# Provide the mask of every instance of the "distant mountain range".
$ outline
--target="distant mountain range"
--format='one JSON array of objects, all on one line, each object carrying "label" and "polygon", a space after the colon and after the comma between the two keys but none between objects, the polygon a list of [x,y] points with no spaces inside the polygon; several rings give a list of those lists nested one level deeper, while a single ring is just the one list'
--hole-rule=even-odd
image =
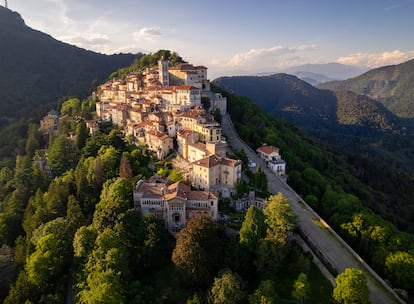
[{"label": "distant mountain range", "polygon": [[[338,63],[329,63],[325,64],[306,64],[298,66],[291,67],[282,71],[285,73],[297,76],[303,80],[302,76],[309,77],[313,79],[318,80],[318,82],[325,82],[324,78],[329,80],[325,81],[336,80],[342,80],[357,76],[367,71],[368,68],[342,64]],[[311,75],[317,75],[317,77],[321,77],[320,79],[316,79]]]},{"label": "distant mountain range", "polygon": [[351,126],[354,132],[389,131],[398,131],[397,118],[389,111],[379,103],[365,96],[360,96],[351,92],[333,92],[316,88],[294,76],[286,74],[276,74],[269,76],[245,76],[223,77],[214,80],[214,84],[230,92],[249,97],[265,110],[280,118],[284,118],[301,127],[315,130],[331,128],[342,129],[349,134]]},{"label": "distant mountain range", "polygon": [[[337,63],[329,63],[325,64],[307,64],[296,66],[291,67],[284,70],[281,72],[288,74],[296,76],[300,79],[314,85],[321,83],[337,80],[342,80],[357,76],[367,71],[367,68],[341,64]],[[255,76],[268,76],[278,74],[277,72],[264,72],[252,74]]]},{"label": "distant mountain range", "polygon": [[351,91],[359,94],[363,94],[381,102],[384,106],[396,115],[402,118],[414,118],[414,59],[410,61],[396,65],[382,67],[371,70],[357,77],[342,81],[334,81],[317,85],[319,88],[328,89],[333,91],[344,90]]},{"label": "distant mountain range", "polygon": [[389,160],[398,167],[414,168],[414,161],[407,147],[414,147],[414,141],[409,121],[400,119],[379,102],[367,96],[361,95],[348,91],[331,91],[317,88],[305,82],[294,76],[286,74],[276,74],[268,76],[246,76],[222,77],[214,80],[213,84],[229,92],[248,97],[257,103],[262,109],[278,118],[283,118],[312,135],[350,151],[372,155],[385,160]]},{"label": "distant mountain range", "polygon": [[314,86],[318,84],[335,80],[324,75],[311,72],[299,71],[295,72],[287,73],[293,75],[306,82]]},{"label": "distant mountain range", "polygon": [[121,67],[131,64],[135,58],[139,58],[142,54],[122,54],[109,56],[82,49],[59,41],[44,33],[29,28],[19,14],[0,6],[0,39],[1,43],[0,52],[0,118],[18,116],[25,112],[29,112],[41,104],[56,103],[62,96],[73,95],[86,96],[93,85],[92,82],[97,82],[105,80],[111,72]]}]

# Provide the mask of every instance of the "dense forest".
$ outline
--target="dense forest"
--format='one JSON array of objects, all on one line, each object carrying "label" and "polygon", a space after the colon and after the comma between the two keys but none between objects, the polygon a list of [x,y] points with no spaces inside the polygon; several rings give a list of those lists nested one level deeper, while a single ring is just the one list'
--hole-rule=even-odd
[{"label": "dense forest", "polygon": [[222,77],[217,79],[212,82],[225,90],[241,96],[249,97],[265,111],[281,119],[285,119],[311,136],[318,138],[322,141],[338,147],[343,151],[364,155],[374,158],[390,167],[399,171],[410,172],[414,170],[413,152],[414,142],[414,135],[413,120],[399,118],[379,102],[367,96],[347,91],[339,91],[333,92],[316,88],[293,76],[285,74],[276,74],[268,76],[257,77],[253,76],[244,76]]},{"label": "dense forest", "polygon": [[360,94],[366,95],[379,101],[392,112],[396,115],[403,118],[414,118],[414,108],[412,100],[413,92],[412,86],[414,79],[414,75],[413,71],[414,65],[414,59],[400,64],[382,67],[374,69],[355,77],[342,81],[334,81],[316,85],[320,88],[329,89],[334,91],[343,90],[351,91]]},{"label": "dense forest", "polygon": [[[195,218],[174,239],[152,215],[143,217],[133,209],[132,190],[138,180],[158,173],[175,180],[179,175],[169,162],[160,162],[143,146],[132,145],[119,129],[108,123],[101,123],[98,133],[88,134],[84,121],[94,116],[95,100],[71,98],[59,101],[57,109],[68,117],[59,124],[59,137],[50,136],[48,143],[35,121],[19,130],[24,132],[13,162],[7,161],[0,174],[0,268],[3,274],[0,283],[0,298],[6,303],[152,303],[300,303],[333,303],[334,299],[343,303],[341,288],[353,278],[362,283],[359,272],[349,270],[337,277],[338,288],[333,289],[321,275],[307,254],[303,253],[289,237],[298,223],[283,195],[267,196],[267,207],[263,210],[252,207],[229,226],[222,222],[216,223],[205,217]],[[414,282],[413,236],[397,229],[394,225],[373,212],[376,199],[393,193],[379,193],[362,181],[374,182],[373,175],[381,182],[391,181],[402,188],[405,184],[386,170],[363,158],[342,154],[306,136],[292,126],[265,113],[249,99],[221,92],[228,97],[231,117],[242,138],[254,149],[264,142],[280,147],[289,168],[289,183],[384,276],[396,287],[403,288],[412,294]],[[251,177],[252,184],[239,183],[236,197],[251,187],[266,196],[265,181],[260,171]],[[180,56],[162,51],[141,60],[151,62],[162,56]],[[232,209],[227,199],[219,202],[219,209],[230,213]],[[393,219],[392,206],[384,206],[383,213]],[[362,304],[367,302],[367,289],[361,285]],[[47,152],[48,174],[40,168]],[[235,151],[235,157],[246,160],[241,151]],[[407,231],[410,223],[398,222]],[[77,135],[74,140],[67,139],[69,133]],[[144,62],[135,62],[141,68]],[[240,232],[235,238],[234,229]]]},{"label": "dense forest", "polygon": [[[303,294],[299,287],[293,297],[313,299],[314,303],[330,301],[329,284],[323,280],[307,256],[286,241],[288,233],[294,229],[296,221],[285,198],[279,195],[268,199],[270,206],[263,211],[251,208],[242,224],[240,240],[227,237],[223,226],[217,226],[208,218],[195,218],[174,240],[153,216],[142,218],[132,207],[132,191],[135,181],[151,175],[162,168],[147,150],[125,142],[118,129],[104,123],[99,133],[88,136],[82,118],[87,114],[80,109],[90,109],[93,104],[91,100],[81,103],[74,98],[63,102],[61,113],[70,112],[74,117],[60,126],[60,133],[77,132],[76,142],[70,142],[65,135],[54,138],[48,149],[50,167],[53,175],[47,176],[30,158],[43,155],[41,135],[35,125],[30,125],[27,137],[25,155],[17,156],[14,169],[6,167],[1,170],[2,203],[0,216],[1,267],[4,271],[1,286],[1,295],[5,303],[61,303],[69,296],[77,303],[176,303],[188,299],[196,303],[206,303],[209,298],[218,298],[211,303],[227,303],[227,297],[238,299],[235,303],[247,301],[254,304],[262,298],[273,304],[278,299],[283,303],[291,299],[295,281],[305,282],[307,287]],[[282,226],[271,221],[276,217],[286,221]],[[6,287],[13,282],[9,293]],[[324,285],[325,292],[318,291]]]},{"label": "dense forest", "polygon": [[[279,147],[283,158],[288,164],[289,184],[354,247],[380,274],[389,279],[394,287],[404,288],[412,294],[414,283],[414,258],[413,235],[404,231],[412,232],[412,206],[403,201],[398,206],[398,196],[407,196],[408,202],[412,193],[413,177],[399,174],[382,165],[361,156],[344,154],[311,138],[298,130],[264,112],[248,98],[221,92],[229,98],[229,105],[232,120],[241,137],[254,149],[265,143]],[[403,213],[410,214],[405,221],[402,217]],[[404,230],[399,230],[390,220],[400,226]]]},{"label": "dense forest", "polygon": [[[133,209],[132,188],[139,179],[149,177],[157,172],[173,179],[176,172],[169,163],[161,163],[143,146],[131,145],[120,130],[108,123],[101,123],[99,131],[92,135],[88,133],[84,121],[93,117],[95,100],[70,98],[57,103],[61,115],[68,115],[59,125],[59,136],[53,137],[47,142],[37,123],[25,127],[26,134],[13,164],[2,168],[0,172],[0,268],[2,272],[0,283],[0,298],[6,303],[61,303],[65,301],[77,303],[221,303],[290,303],[293,299],[313,303],[332,303],[332,288],[309,258],[288,239],[288,235],[296,226],[296,220],[285,198],[280,195],[267,198],[269,207],[264,211],[252,207],[234,228],[240,229],[240,238],[231,235],[223,224],[214,223],[208,218],[194,218],[174,240],[152,215],[143,217]],[[40,165],[47,152],[48,175]],[[266,182],[257,177],[255,183],[265,193],[263,186]],[[221,207],[229,211],[229,202],[220,202]],[[68,133],[76,134],[76,140],[68,140]]]}]

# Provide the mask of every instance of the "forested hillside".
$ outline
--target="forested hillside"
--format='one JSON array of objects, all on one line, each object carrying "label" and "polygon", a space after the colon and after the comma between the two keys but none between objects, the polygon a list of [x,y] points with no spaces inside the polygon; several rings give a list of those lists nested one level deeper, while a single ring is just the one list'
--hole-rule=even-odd
[{"label": "forested hillside", "polygon": [[277,74],[270,76],[257,77],[247,76],[223,77],[216,79],[213,83],[226,90],[242,96],[248,96],[265,111],[279,118],[285,119],[307,133],[320,139],[324,142],[338,146],[343,150],[366,155],[373,157],[401,171],[414,171],[414,135],[413,122],[399,118],[380,103],[366,96],[356,94],[352,92],[340,91],[334,92],[318,89],[293,76],[284,74]]},{"label": "forested hillside", "polygon": [[[77,303],[191,303],[289,303],[306,299],[310,303],[332,303],[332,287],[322,278],[308,256],[287,239],[298,223],[283,195],[266,197],[267,206],[263,211],[251,206],[245,216],[237,215],[239,236],[221,224],[214,223],[207,217],[194,217],[174,240],[152,214],[142,217],[133,207],[132,190],[137,181],[158,173],[171,179],[178,177],[170,162],[160,162],[142,145],[132,144],[122,131],[109,123],[101,123],[98,132],[89,135],[84,121],[94,117],[95,100],[70,98],[61,102],[58,109],[65,118],[59,125],[59,137],[51,136],[46,151],[44,138],[35,123],[28,126],[23,143],[12,164],[0,169],[0,268],[2,272],[0,283],[0,297],[6,303],[61,303],[67,301]],[[222,91],[229,99],[232,119],[241,136],[254,149],[264,142],[278,146],[288,165],[289,183],[384,276],[396,287],[405,289],[412,295],[414,283],[413,235],[403,231],[413,231],[412,177],[398,174],[366,158],[342,154],[308,137],[292,126],[267,114],[247,98],[235,96]],[[252,185],[238,184],[237,193],[256,184],[264,185],[260,170],[252,178]],[[161,51],[134,63],[140,67],[167,52]],[[220,201],[220,208],[231,211],[228,201]],[[45,154],[50,171],[41,170]],[[70,141],[68,134],[77,135]]]},{"label": "forested hillside", "polygon": [[414,83],[414,60],[409,61],[396,65],[382,67],[371,70],[357,77],[341,81],[336,81],[318,84],[318,88],[329,89],[334,91],[343,90],[351,91],[359,94],[364,94],[380,102],[392,112],[396,115],[403,118],[414,118],[414,101],[413,97],[414,93],[412,84]]},{"label": "forested hillside", "polygon": [[0,39],[2,47],[0,48],[0,126],[8,121],[1,119],[15,118],[34,110],[38,106],[44,104],[54,104],[63,96],[77,95],[85,97],[89,94],[96,84],[106,79],[110,73],[119,68],[130,64],[142,55],[122,54],[109,56],[89,51],[58,41],[46,34],[27,27],[19,14],[0,6]]},{"label": "forested hillside", "polygon": [[[6,303],[62,303],[66,301],[77,303],[181,303],[188,301],[196,303],[229,303],[236,299],[243,303],[289,303],[294,299],[308,299],[310,303],[332,303],[332,287],[321,275],[308,256],[288,241],[288,235],[296,226],[296,221],[285,198],[281,195],[267,198],[269,208],[262,211],[255,208],[249,209],[245,221],[240,213],[241,238],[229,237],[224,226],[213,222],[207,217],[194,217],[180,233],[176,240],[170,236],[163,225],[152,215],[143,217],[133,208],[132,189],[138,180],[149,177],[157,172],[172,179],[174,174],[170,162],[160,162],[142,145],[131,144],[121,131],[109,123],[101,123],[99,131],[92,135],[87,132],[84,121],[93,117],[95,101],[72,98],[62,101],[59,111],[66,117],[59,126],[59,136],[51,139],[46,152],[44,139],[36,124],[31,124],[24,139],[24,146],[12,165],[3,167],[0,172],[0,268],[2,272],[0,283],[0,299]],[[46,174],[33,159],[42,160],[47,152],[51,175]],[[68,140],[69,133],[76,136],[75,140]],[[152,62],[154,54],[145,59]]]},{"label": "forested hillside", "polygon": [[[280,148],[283,159],[287,161],[289,174],[289,184],[351,244],[381,274],[388,278],[394,286],[405,288],[412,293],[414,284],[412,273],[414,269],[413,244],[414,239],[412,222],[414,213],[413,188],[414,177],[390,170],[385,164],[381,164],[364,157],[339,153],[339,151],[314,140],[298,130],[264,112],[247,98],[223,93],[229,97],[232,120],[241,137],[254,149],[264,143],[275,145]],[[396,229],[396,224],[401,230]]]}]

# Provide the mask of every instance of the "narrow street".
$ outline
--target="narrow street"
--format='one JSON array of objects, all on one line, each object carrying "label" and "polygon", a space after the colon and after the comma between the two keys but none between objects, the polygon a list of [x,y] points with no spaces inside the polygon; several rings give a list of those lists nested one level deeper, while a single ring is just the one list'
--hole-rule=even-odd
[{"label": "narrow street", "polygon": [[405,303],[395,293],[340,237],[300,198],[298,194],[291,189],[280,177],[270,171],[266,166],[263,160],[257,156],[255,152],[242,141],[235,130],[228,114],[223,115],[222,124],[223,132],[230,146],[234,149],[240,149],[244,150],[249,159],[256,163],[265,172],[268,182],[268,188],[271,193],[276,194],[280,192],[290,201],[290,205],[293,211],[298,217],[300,221],[299,225],[303,232],[322,254],[340,274],[347,268],[362,269],[368,282],[371,303],[379,304],[398,303]]}]

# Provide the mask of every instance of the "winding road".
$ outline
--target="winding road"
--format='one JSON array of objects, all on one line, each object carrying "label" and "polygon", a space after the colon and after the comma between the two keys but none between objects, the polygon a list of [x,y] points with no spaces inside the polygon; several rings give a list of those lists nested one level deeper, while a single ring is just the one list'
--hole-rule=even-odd
[{"label": "winding road", "polygon": [[294,191],[278,176],[270,171],[262,159],[249,147],[245,143],[238,135],[231,121],[230,116],[227,114],[223,116],[221,125],[228,143],[233,149],[244,150],[248,158],[260,166],[267,176],[269,191],[274,194],[281,192],[285,197],[289,199],[292,210],[298,217],[300,221],[299,227],[307,237],[324,257],[340,273],[347,268],[362,269],[367,280],[370,293],[370,301],[374,304],[405,303],[395,293],[346,243],[327,225],[325,221],[308,206],[298,194]]}]

